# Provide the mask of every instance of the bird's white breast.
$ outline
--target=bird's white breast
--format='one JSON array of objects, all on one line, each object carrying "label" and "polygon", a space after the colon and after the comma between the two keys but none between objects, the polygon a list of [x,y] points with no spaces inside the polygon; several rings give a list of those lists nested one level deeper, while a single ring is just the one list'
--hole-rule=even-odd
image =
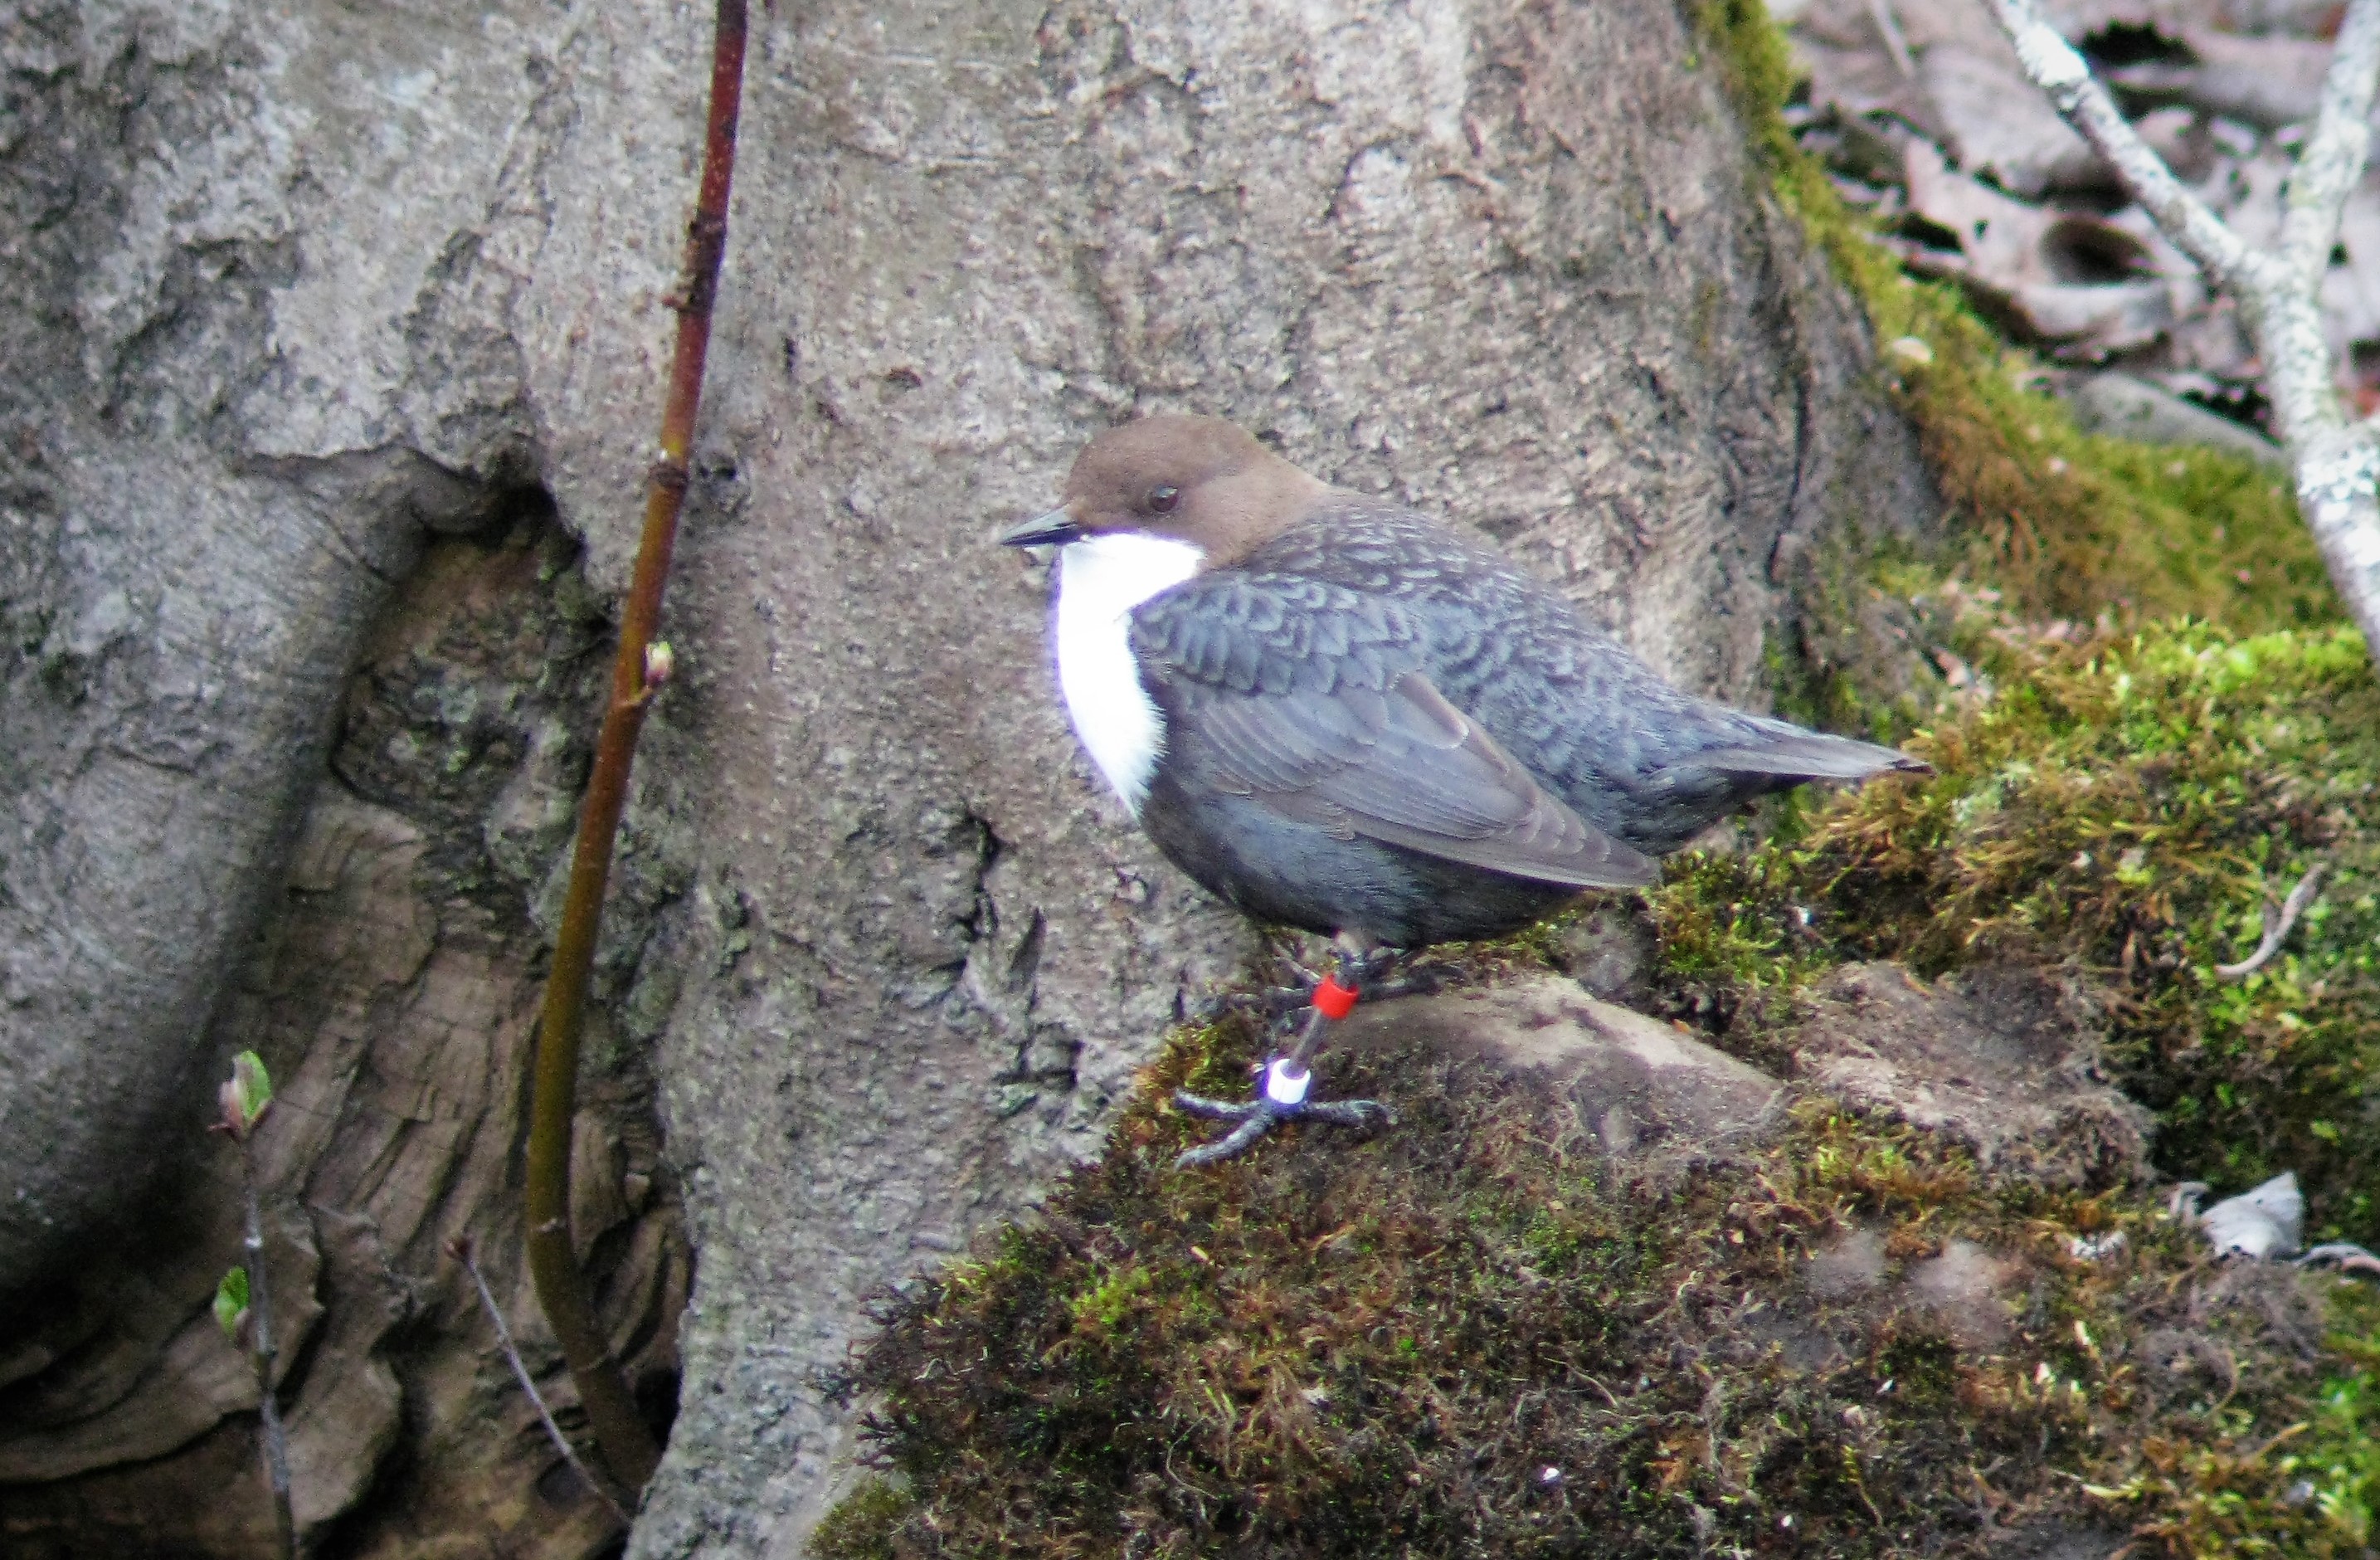
[{"label": "bird's white breast", "polygon": [[1113,533],[1087,538],[1061,549],[1055,634],[1059,677],[1072,723],[1086,750],[1127,807],[1137,815],[1164,744],[1160,712],[1141,683],[1129,641],[1129,615],[1135,607],[1196,574],[1204,552],[1186,542],[1142,534]]}]

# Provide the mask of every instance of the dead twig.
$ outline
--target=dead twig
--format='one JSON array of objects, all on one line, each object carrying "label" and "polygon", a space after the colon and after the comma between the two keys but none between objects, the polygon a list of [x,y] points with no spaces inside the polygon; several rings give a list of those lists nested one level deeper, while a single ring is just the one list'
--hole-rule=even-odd
[{"label": "dead twig", "polygon": [[522,1390],[533,1406],[552,1444],[580,1479],[592,1491],[625,1529],[631,1522],[630,1515],[603,1481],[586,1466],[561,1430],[528,1371],[503,1314],[476,1261],[469,1237],[458,1236],[447,1243],[446,1251],[461,1265],[474,1284],[484,1310],[493,1328],[501,1350]]},{"label": "dead twig", "polygon": [[264,1455],[274,1509],[278,1553],[293,1558],[297,1554],[287,1438],[277,1400],[274,1379],[278,1350],[272,1329],[269,1292],[263,1250],[261,1200],[251,1157],[243,1143],[241,1157],[245,1225],[244,1243],[249,1276],[249,1317],[253,1341],[250,1352],[259,1391]]},{"label": "dead twig", "polygon": [[2228,981],[2240,981],[2261,969],[2275,957],[2316,892],[2325,869],[2318,863],[2308,870],[2278,908],[2268,900],[2263,907],[2263,933],[2258,946],[2247,958],[2237,963],[2215,966],[2214,974]]},{"label": "dead twig", "polygon": [[614,840],[625,803],[634,750],[653,695],[672,675],[672,656],[654,636],[689,472],[689,456],[725,238],[747,32],[746,0],[718,0],[705,151],[698,202],[688,231],[674,350],[657,457],[650,470],[641,541],[623,613],[610,699],[596,746],[539,1030],[527,1160],[527,1250],[535,1290],[564,1353],[605,1464],[625,1488],[640,1493],[659,1463],[659,1447],[638,1410],[620,1364],[612,1356],[575,1254],[569,1224],[568,1173],[584,1011]]}]

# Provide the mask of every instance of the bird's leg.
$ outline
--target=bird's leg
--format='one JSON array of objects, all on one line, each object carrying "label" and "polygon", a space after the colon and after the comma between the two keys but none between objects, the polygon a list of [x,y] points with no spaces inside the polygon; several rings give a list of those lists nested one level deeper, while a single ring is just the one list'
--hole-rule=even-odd
[{"label": "bird's leg", "polygon": [[1366,939],[1343,932],[1338,940],[1338,972],[1318,981],[1308,1002],[1312,1010],[1290,1053],[1271,1058],[1263,1070],[1259,1096],[1251,1102],[1224,1102],[1177,1090],[1174,1104],[1187,1114],[1236,1124],[1226,1136],[1180,1155],[1175,1167],[1188,1168],[1219,1163],[1242,1155],[1281,1122],[1311,1118],[1337,1125],[1360,1126],[1388,1123],[1393,1116],[1385,1104],[1368,1100],[1322,1102],[1308,1099],[1313,1063],[1331,1025],[1348,1016],[1358,998],[1373,945]]},{"label": "bird's leg", "polygon": [[[1439,980],[1427,969],[1390,979],[1384,978],[1402,951],[1383,945],[1372,946],[1362,956],[1360,981],[1342,976],[1342,983],[1360,987],[1363,996],[1375,1001],[1413,994],[1426,994],[1439,990]],[[1314,991],[1324,977],[1293,959],[1285,957],[1280,961],[1301,981],[1300,984],[1269,986],[1258,991],[1250,1001],[1269,1022],[1311,1007]]]}]

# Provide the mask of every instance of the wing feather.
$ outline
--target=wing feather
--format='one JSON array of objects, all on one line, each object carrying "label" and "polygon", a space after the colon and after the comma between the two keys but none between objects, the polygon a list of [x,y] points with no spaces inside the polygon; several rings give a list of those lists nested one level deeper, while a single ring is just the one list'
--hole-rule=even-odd
[{"label": "wing feather", "polygon": [[1658,876],[1653,859],[1585,822],[1478,725],[1449,701],[1422,670],[1423,630],[1394,603],[1305,579],[1275,579],[1224,572],[1166,592],[1135,612],[1133,642],[1143,677],[1167,710],[1171,759],[1192,768],[1198,783],[1252,798],[1281,815],[1346,837],[1361,836],[1534,881],[1584,887],[1639,886]]}]

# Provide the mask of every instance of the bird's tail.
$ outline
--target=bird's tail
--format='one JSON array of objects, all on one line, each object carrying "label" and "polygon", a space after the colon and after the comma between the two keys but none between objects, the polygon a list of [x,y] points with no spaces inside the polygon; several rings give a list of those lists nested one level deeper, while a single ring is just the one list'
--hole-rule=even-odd
[{"label": "bird's tail", "polygon": [[1888,771],[1931,774],[1932,766],[1901,751],[1861,740],[1809,731],[1781,721],[1754,720],[1747,735],[1754,739],[1701,750],[1678,761],[1679,764],[1738,774],[1769,775],[1796,780],[1862,780]]}]

